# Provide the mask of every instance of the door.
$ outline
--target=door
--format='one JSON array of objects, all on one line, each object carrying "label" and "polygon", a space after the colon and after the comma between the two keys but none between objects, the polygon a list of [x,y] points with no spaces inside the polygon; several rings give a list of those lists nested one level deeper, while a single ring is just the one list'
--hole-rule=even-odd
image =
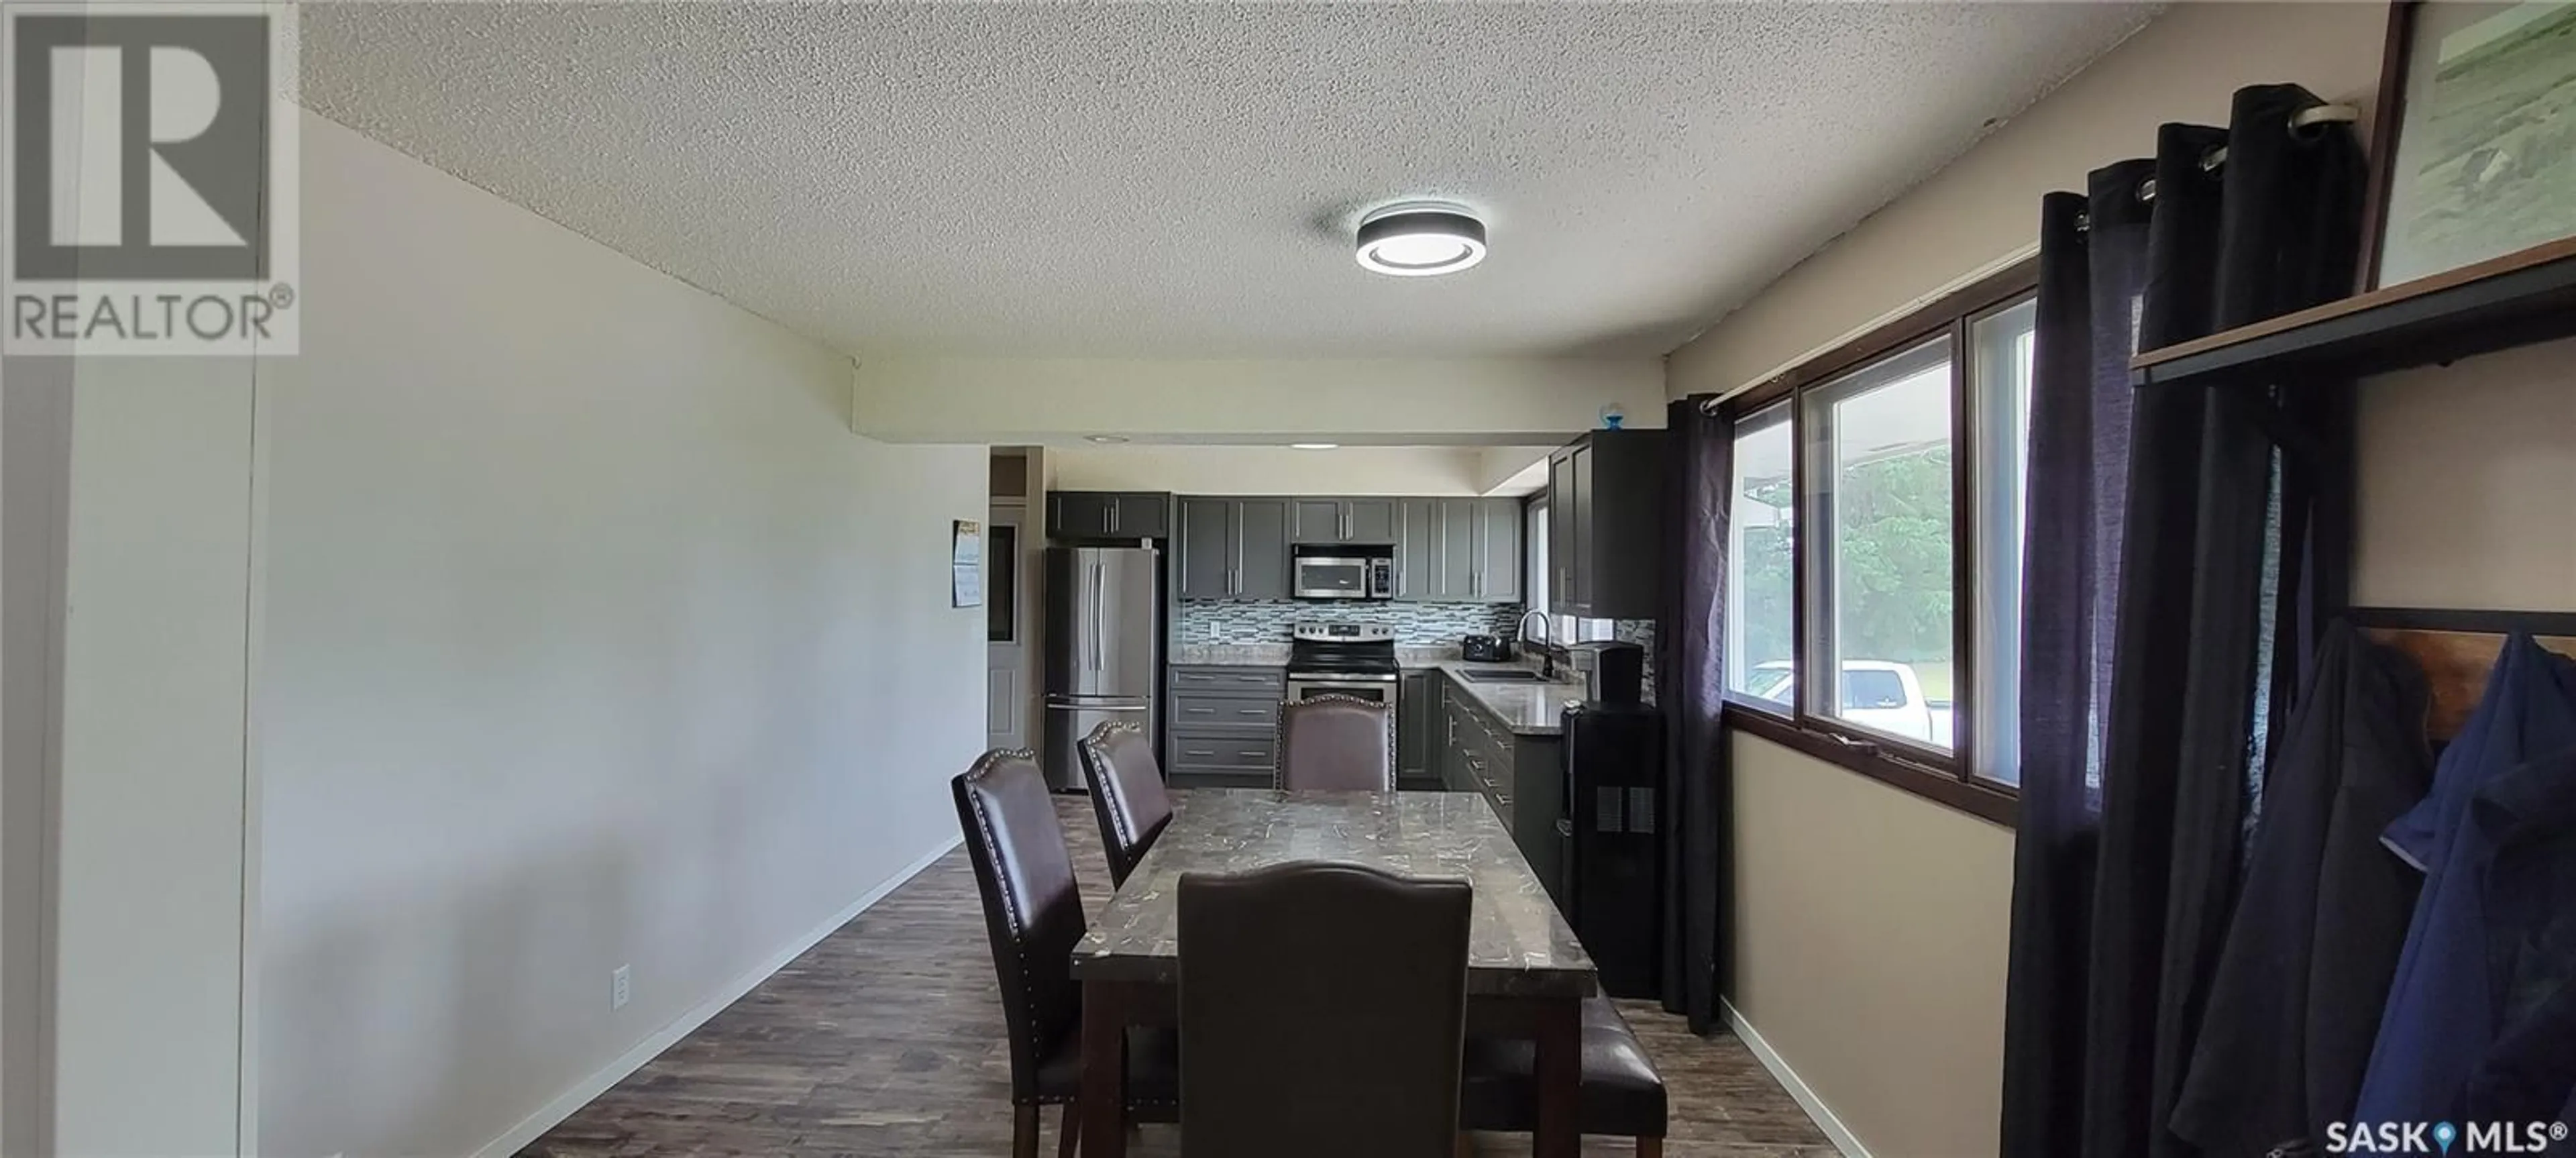
[{"label": "door", "polygon": [[985,547],[984,594],[988,626],[987,748],[1028,749],[1032,703],[1031,654],[1027,642],[1026,578],[1023,574],[1020,546],[1027,510],[1025,504],[996,505],[989,510]]},{"label": "door", "polygon": [[1337,543],[1343,541],[1343,504],[1337,499],[1297,499],[1292,502],[1291,515],[1293,540],[1302,543]]},{"label": "door", "polygon": [[1050,702],[1149,702],[1152,696],[1160,633],[1156,593],[1159,552],[1142,548],[1056,548],[1049,552],[1048,695]]},{"label": "door", "polygon": [[1396,506],[1394,500],[1352,500],[1344,504],[1344,541],[1372,544],[1393,544],[1397,537]]},{"label": "door", "polygon": [[1515,499],[1484,499],[1477,502],[1478,527],[1476,539],[1478,577],[1476,597],[1488,602],[1519,602],[1522,598],[1522,518],[1521,503]]},{"label": "door", "polygon": [[1234,594],[1232,581],[1235,562],[1233,519],[1236,504],[1223,499],[1189,498],[1181,500],[1175,571],[1181,600],[1209,600],[1229,598]]},{"label": "door", "polygon": [[1399,504],[1399,533],[1397,544],[1395,598],[1402,600],[1425,600],[1431,598],[1438,574],[1437,549],[1438,500],[1408,499]]},{"label": "door", "polygon": [[1165,538],[1170,532],[1170,502],[1168,496],[1158,493],[1116,495],[1111,499],[1115,510],[1111,517],[1110,530],[1117,537],[1123,539]]},{"label": "door", "polygon": [[1571,450],[1560,453],[1551,460],[1549,518],[1549,603],[1551,612],[1570,613],[1574,596],[1571,575],[1576,555],[1573,542],[1574,513],[1578,503]]},{"label": "door", "polygon": [[1437,564],[1434,599],[1467,600],[1474,598],[1476,590],[1475,500],[1447,499],[1439,501],[1436,520]]},{"label": "door", "polygon": [[1243,599],[1287,599],[1290,593],[1289,504],[1284,499],[1243,500],[1233,505],[1232,539],[1234,554],[1234,596]]},{"label": "door", "polygon": [[1570,553],[1563,565],[1569,578],[1569,612],[1579,616],[1590,616],[1591,574],[1597,562],[1593,555],[1594,513],[1594,453],[1591,444],[1576,446],[1570,458],[1572,469],[1572,505],[1564,511],[1568,516]]}]

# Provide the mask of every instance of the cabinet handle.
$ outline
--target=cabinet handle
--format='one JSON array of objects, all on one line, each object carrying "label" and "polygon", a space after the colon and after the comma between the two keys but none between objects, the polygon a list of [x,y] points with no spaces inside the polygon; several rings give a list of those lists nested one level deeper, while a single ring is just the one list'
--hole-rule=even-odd
[{"label": "cabinet handle", "polygon": [[1238,756],[1249,758],[1261,758],[1267,756],[1267,752],[1260,750],[1242,750],[1238,752]]},{"label": "cabinet handle", "polygon": [[1213,757],[1216,753],[1211,749],[1184,749],[1184,755],[1202,757]]},{"label": "cabinet handle", "polygon": [[1189,714],[1213,714],[1214,709],[1203,707],[1188,707],[1183,710]]},{"label": "cabinet handle", "polygon": [[1116,502],[1112,500],[1107,509],[1108,517],[1108,530],[1113,533],[1118,530],[1120,522],[1120,508]]}]

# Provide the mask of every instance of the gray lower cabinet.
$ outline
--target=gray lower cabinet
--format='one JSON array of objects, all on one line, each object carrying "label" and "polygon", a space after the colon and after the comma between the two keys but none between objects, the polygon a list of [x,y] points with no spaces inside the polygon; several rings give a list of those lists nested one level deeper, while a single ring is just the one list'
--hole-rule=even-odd
[{"label": "gray lower cabinet", "polygon": [[1174,787],[1267,787],[1274,781],[1277,714],[1285,693],[1285,673],[1279,668],[1226,665],[1177,665],[1169,669],[1165,777]]},{"label": "gray lower cabinet", "polygon": [[1410,782],[1406,787],[1419,787],[1438,784],[1438,770],[1433,762],[1432,741],[1438,730],[1439,707],[1433,694],[1438,678],[1427,671],[1408,671],[1403,674],[1399,694],[1398,768],[1400,780]]},{"label": "gray lower cabinet", "polygon": [[1562,904],[1563,846],[1556,824],[1563,814],[1561,742],[1558,736],[1517,734],[1476,705],[1473,696],[1443,673],[1432,678],[1440,714],[1439,732],[1432,737],[1442,786],[1450,791],[1475,792],[1484,796],[1550,894]]},{"label": "gray lower cabinet", "polygon": [[1178,545],[1175,550],[1178,596],[1182,600],[1286,599],[1290,583],[1286,528],[1289,507],[1286,500],[1191,497],[1180,500]]}]

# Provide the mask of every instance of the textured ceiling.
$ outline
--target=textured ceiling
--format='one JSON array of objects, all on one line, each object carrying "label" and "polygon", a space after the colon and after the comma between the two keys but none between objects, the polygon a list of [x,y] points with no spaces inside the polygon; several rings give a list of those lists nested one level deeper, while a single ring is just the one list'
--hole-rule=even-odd
[{"label": "textured ceiling", "polygon": [[[1505,356],[1663,353],[1954,155],[2150,17],[2153,6],[2120,4],[1353,5],[306,4],[302,88],[307,105],[625,253],[843,350],[1087,356]],[[1349,231],[1364,209],[1411,195],[1457,198],[1487,214],[1494,248],[1482,267],[1441,279],[1368,275],[1349,258]]]}]

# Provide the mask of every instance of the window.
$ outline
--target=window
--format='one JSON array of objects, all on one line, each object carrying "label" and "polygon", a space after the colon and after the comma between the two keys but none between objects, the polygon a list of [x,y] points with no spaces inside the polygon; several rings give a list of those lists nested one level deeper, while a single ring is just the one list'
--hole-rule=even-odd
[{"label": "window", "polygon": [[1793,615],[1795,583],[1791,540],[1794,521],[1791,478],[1793,448],[1789,406],[1784,402],[1745,418],[1738,424],[1733,451],[1728,553],[1726,657],[1727,691],[1736,697],[1767,701],[1785,709],[1793,701],[1796,664]]},{"label": "window", "polygon": [[987,569],[984,595],[988,620],[988,643],[1018,643],[1018,579],[1019,563],[1017,537],[1018,527],[1010,523],[993,522],[988,524],[985,548]]},{"label": "window", "polygon": [[1955,807],[2008,822],[2016,783],[2019,626],[2029,402],[2035,339],[2034,263],[2024,263],[1833,351],[1725,403],[1735,417],[1726,592],[1727,722]]},{"label": "window", "polygon": [[1809,567],[1809,645],[1802,649],[1841,679],[1810,681],[1808,710],[1884,738],[1949,752],[1953,749],[1953,657],[1955,642],[1950,349],[1946,337],[1914,347],[1806,392],[1801,399],[1806,469],[1802,498],[1816,559]]},{"label": "window", "polygon": [[1975,445],[1983,449],[1974,462],[1976,551],[1971,577],[1975,655],[1994,658],[1976,668],[1973,731],[1983,739],[1973,749],[1976,774],[2002,784],[2018,785],[2019,655],[2026,482],[2028,471],[2029,409],[2036,330],[2036,302],[2025,300],[1977,319],[1971,324],[1971,402]]},{"label": "window", "polygon": [[1527,502],[1524,509],[1524,565],[1523,588],[1527,610],[1545,613],[1549,607],[1549,519],[1550,505],[1543,496]]}]

